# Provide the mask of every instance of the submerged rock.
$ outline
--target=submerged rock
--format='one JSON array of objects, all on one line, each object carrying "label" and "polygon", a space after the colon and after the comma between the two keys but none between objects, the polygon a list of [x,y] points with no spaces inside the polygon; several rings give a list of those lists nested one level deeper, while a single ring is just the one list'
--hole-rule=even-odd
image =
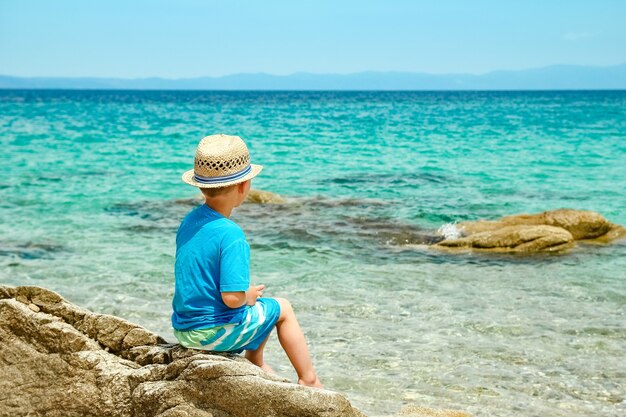
[{"label": "submerged rock", "polygon": [[567,249],[573,246],[574,239],[570,233],[562,228],[550,226],[536,226],[518,225],[516,226],[508,226],[491,231],[486,231],[475,233],[467,237],[456,239],[448,239],[438,243],[439,247],[452,248],[471,248],[481,250],[518,252],[530,252],[557,251]]},{"label": "submerged rock", "polygon": [[[160,337],[139,326],[113,316],[94,313],[71,304],[54,292],[38,287],[0,287],[0,402],[3,415],[174,417],[178,416],[233,417],[286,416],[364,417],[362,413],[353,407],[343,395],[334,392],[303,387],[266,373],[243,358],[235,355],[220,355],[182,348],[178,345],[169,345]],[[453,412],[430,410],[431,414],[402,414],[403,416],[414,415],[454,417],[464,415]]]},{"label": "submerged rock", "polygon": [[53,258],[55,254],[66,250],[66,248],[60,245],[48,243],[28,242],[16,242],[0,241],[0,256],[5,256],[18,257],[25,260],[44,259],[49,259]]},{"label": "submerged rock", "polygon": [[626,236],[626,228],[610,223],[597,212],[567,209],[560,209],[536,214],[523,214],[507,216],[495,221],[479,221],[458,223],[457,228],[462,237],[445,239],[432,247],[443,249],[470,249],[491,251],[528,252],[551,252],[567,250],[575,246],[575,241],[583,241],[587,243],[608,243],[619,238]]}]

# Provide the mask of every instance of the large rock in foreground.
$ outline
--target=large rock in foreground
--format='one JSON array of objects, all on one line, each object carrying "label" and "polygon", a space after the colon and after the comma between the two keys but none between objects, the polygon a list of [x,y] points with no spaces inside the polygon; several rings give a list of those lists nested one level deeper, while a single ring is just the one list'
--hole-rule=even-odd
[{"label": "large rock in foreground", "polygon": [[462,237],[443,240],[432,247],[441,249],[452,250],[470,249],[474,250],[498,252],[558,252],[573,248],[578,240],[587,243],[607,243],[626,236],[626,230],[621,226],[610,223],[602,216],[596,212],[567,209],[561,209],[535,214],[523,214],[504,217],[496,221],[487,221],[463,222],[456,226]]},{"label": "large rock in foreground", "polygon": [[[36,287],[0,287],[0,415],[92,416],[229,417],[287,416],[363,417],[362,413],[353,407],[343,395],[330,391],[305,388],[264,372],[239,356],[215,355],[165,344],[164,340],[143,328],[116,317],[93,313],[69,303],[54,292]],[[435,411],[443,416],[459,416],[457,412]]]}]

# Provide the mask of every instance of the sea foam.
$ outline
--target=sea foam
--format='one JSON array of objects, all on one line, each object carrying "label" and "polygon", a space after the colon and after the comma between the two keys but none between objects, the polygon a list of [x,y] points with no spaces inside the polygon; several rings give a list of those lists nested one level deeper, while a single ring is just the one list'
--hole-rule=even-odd
[{"label": "sea foam", "polygon": [[458,228],[456,223],[446,223],[439,228],[438,231],[439,234],[445,237],[445,239],[457,239],[461,237],[462,236],[460,231]]}]

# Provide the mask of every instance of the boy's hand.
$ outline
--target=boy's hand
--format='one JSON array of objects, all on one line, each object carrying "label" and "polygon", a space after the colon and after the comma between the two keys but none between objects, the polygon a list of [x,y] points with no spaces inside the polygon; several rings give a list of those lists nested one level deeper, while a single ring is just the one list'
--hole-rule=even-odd
[{"label": "boy's hand", "polygon": [[246,304],[250,306],[254,305],[259,297],[262,297],[263,291],[265,287],[265,285],[251,285],[247,291],[246,292]]}]

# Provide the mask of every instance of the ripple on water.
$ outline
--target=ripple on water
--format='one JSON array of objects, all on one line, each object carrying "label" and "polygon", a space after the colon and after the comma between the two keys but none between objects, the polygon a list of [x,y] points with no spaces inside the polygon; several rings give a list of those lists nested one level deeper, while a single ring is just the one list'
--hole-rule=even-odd
[{"label": "ripple on water", "polygon": [[5,241],[0,243],[0,256],[18,258],[26,260],[49,259],[53,259],[58,254],[67,250],[66,246],[54,243],[32,242],[28,241],[24,242],[15,242]]}]

